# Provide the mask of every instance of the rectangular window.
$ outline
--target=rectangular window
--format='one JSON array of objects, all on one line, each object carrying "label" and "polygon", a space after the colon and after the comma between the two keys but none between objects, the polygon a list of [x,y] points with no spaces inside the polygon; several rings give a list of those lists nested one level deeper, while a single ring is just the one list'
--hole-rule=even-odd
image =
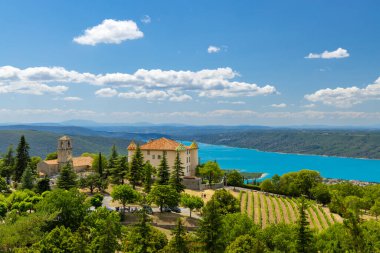
[{"label": "rectangular window", "polygon": [[167,151],[164,151],[163,154],[166,155],[167,155]]},{"label": "rectangular window", "polygon": [[161,155],[157,155],[157,158],[160,159],[161,159]]},{"label": "rectangular window", "polygon": [[152,155],[152,159],[155,159],[155,155]]},{"label": "rectangular window", "polygon": [[147,154],[148,155],[150,155],[150,151],[148,149]]}]

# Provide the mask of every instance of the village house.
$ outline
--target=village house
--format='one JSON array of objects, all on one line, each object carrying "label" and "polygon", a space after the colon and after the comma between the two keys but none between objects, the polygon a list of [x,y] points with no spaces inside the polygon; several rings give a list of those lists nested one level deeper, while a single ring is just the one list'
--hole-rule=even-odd
[{"label": "village house", "polygon": [[67,136],[62,136],[58,141],[57,155],[57,159],[51,160],[46,160],[42,161],[37,164],[37,170],[40,176],[45,176],[43,175],[51,176],[55,175],[59,173],[60,169],[68,164],[71,164],[75,172],[80,173],[78,172],[83,172],[88,170],[92,167],[93,157],[72,157],[72,152],[73,148],[71,139]]},{"label": "village house", "polygon": [[[175,159],[178,151],[181,161],[184,168],[184,176],[189,177],[195,177],[195,168],[199,165],[198,150],[198,146],[196,142],[192,142],[188,147],[181,143],[163,137],[163,138],[148,141],[148,142],[140,146],[145,162],[149,161],[153,166],[157,168],[161,161],[164,154],[165,154],[167,159],[170,170],[173,168]],[[128,147],[128,160],[131,161],[137,146],[133,140]]]}]

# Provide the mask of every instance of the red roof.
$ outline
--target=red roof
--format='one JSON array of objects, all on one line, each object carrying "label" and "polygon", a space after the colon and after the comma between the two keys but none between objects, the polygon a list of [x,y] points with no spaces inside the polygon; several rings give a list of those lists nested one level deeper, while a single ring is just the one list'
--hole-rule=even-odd
[{"label": "red roof", "polygon": [[[162,138],[154,140],[152,140],[141,146],[141,150],[169,150],[176,151],[176,148],[182,144],[175,141],[162,137]],[[186,148],[188,148],[187,146]]]}]

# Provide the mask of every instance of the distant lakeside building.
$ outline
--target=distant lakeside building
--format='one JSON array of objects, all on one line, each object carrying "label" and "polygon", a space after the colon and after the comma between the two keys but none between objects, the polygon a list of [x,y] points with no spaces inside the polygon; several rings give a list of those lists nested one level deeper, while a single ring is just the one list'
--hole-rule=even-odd
[{"label": "distant lakeside building", "polygon": [[55,175],[59,173],[60,169],[70,163],[76,173],[81,172],[91,169],[92,165],[93,159],[92,157],[82,157],[84,156],[76,157],[72,157],[72,151],[73,149],[72,144],[72,140],[67,136],[63,136],[58,140],[57,155],[57,159],[40,161],[37,165],[37,170],[40,176],[51,176]]},{"label": "distant lakeside building", "polygon": [[[177,153],[178,152],[180,156],[180,159],[184,168],[184,176],[189,177],[195,177],[195,168],[199,165],[198,146],[196,142],[192,142],[190,146],[186,146],[183,144],[163,137],[155,140],[151,140],[144,144],[140,146],[144,159],[144,163],[149,161],[152,166],[158,168],[164,154],[166,155],[167,160],[170,170],[172,170]],[[128,147],[128,161],[131,161],[137,147],[137,145],[133,140]]]}]

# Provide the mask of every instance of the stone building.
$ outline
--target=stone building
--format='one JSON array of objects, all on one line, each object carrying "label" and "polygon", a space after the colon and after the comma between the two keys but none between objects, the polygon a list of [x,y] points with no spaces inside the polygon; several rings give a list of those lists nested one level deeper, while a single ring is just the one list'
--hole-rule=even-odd
[{"label": "stone building", "polygon": [[[151,140],[144,144],[140,146],[140,148],[144,157],[144,162],[149,161],[154,167],[158,167],[164,153],[166,154],[167,159],[170,170],[173,168],[177,152],[179,153],[182,164],[184,168],[184,175],[187,177],[195,177],[195,169],[199,163],[198,150],[198,146],[196,142],[192,142],[190,146],[185,146],[184,144],[165,138],[159,138],[161,139]],[[128,159],[130,162],[137,146],[136,143],[132,141],[128,147]]]},{"label": "stone building", "polygon": [[37,164],[37,170],[40,176],[45,176],[43,175],[52,176],[58,174],[61,168],[68,164],[71,164],[75,172],[83,172],[90,169],[92,165],[93,159],[92,157],[73,157],[72,152],[73,148],[71,139],[67,136],[63,136],[58,140],[57,155],[57,159],[51,160],[46,160],[42,161]]}]

